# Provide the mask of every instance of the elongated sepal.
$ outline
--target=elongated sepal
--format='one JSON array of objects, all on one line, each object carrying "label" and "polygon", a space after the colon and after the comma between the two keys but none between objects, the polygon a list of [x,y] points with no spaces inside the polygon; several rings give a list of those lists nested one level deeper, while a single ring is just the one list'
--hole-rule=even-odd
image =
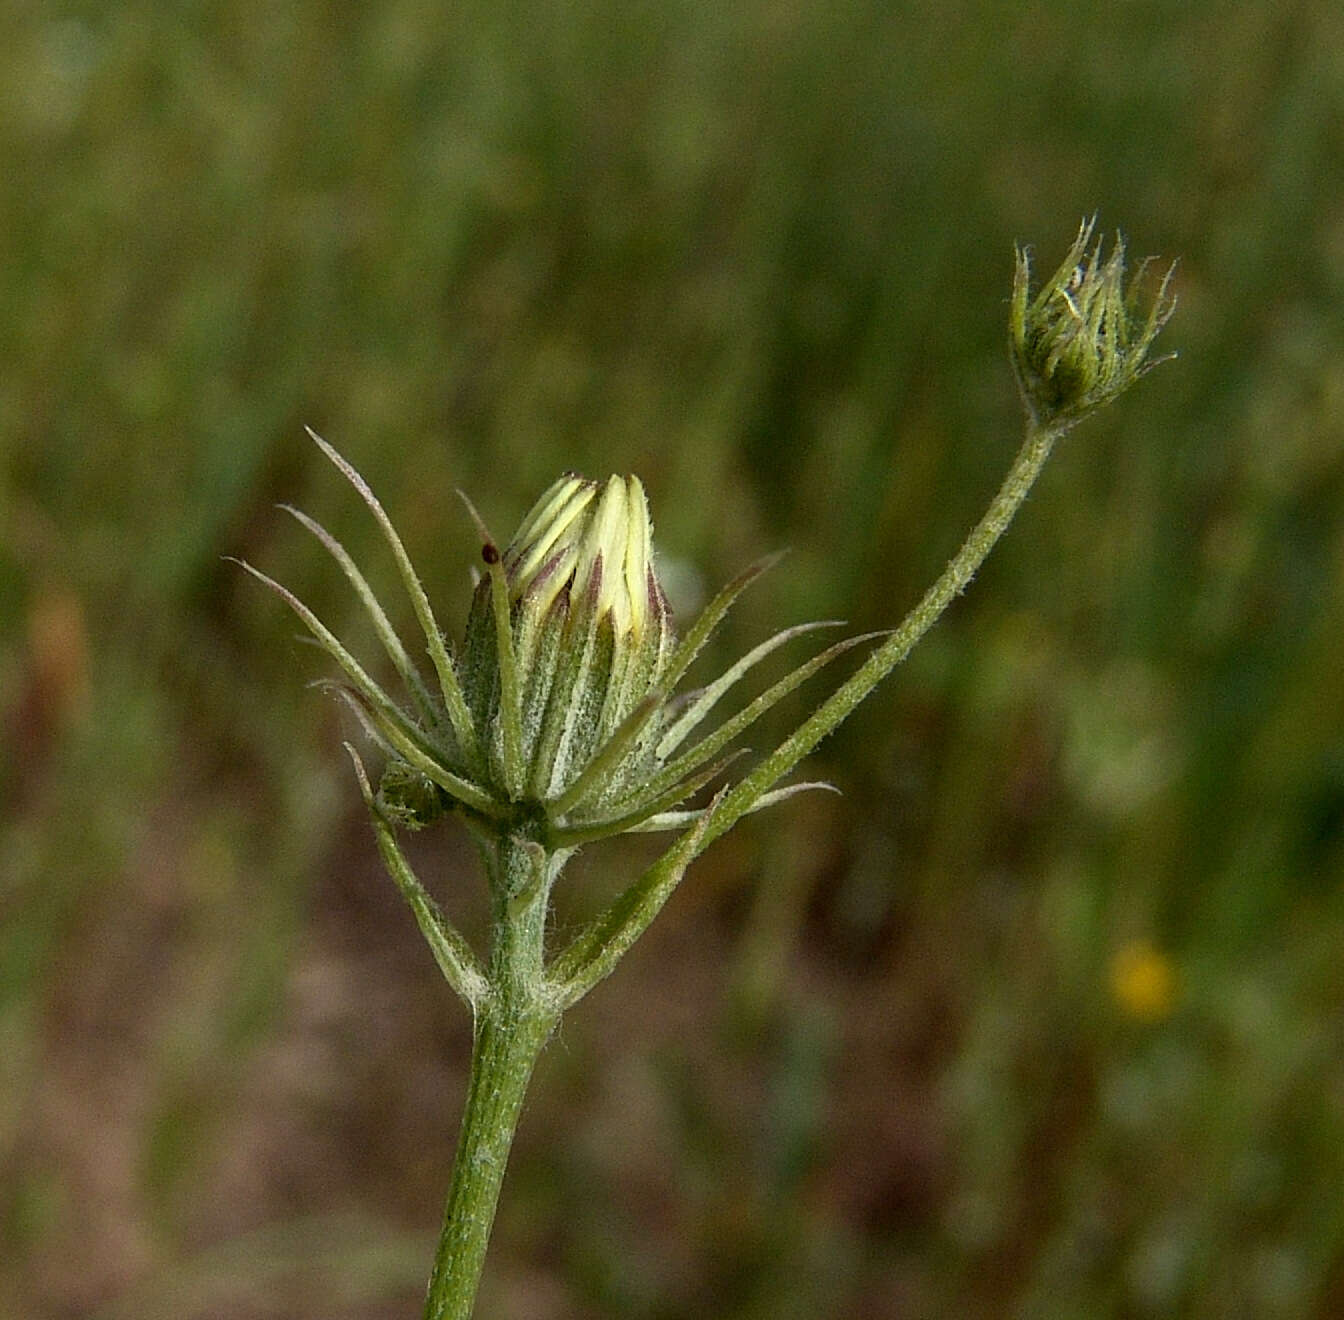
[{"label": "elongated sepal", "polygon": [[777,552],[752,564],[724,587],[710,602],[698,617],[669,659],[660,684],[660,691],[670,695],[718,626],[741,594],[754,582],[783,558],[784,552]]},{"label": "elongated sepal", "polygon": [[575,806],[597,792],[611,772],[628,754],[648,726],[651,719],[660,707],[659,695],[655,693],[647,696],[633,709],[619,727],[595,749],[587,763],[564,789],[548,804],[550,813],[554,819],[561,818]]},{"label": "elongated sepal", "polygon": [[463,754],[475,772],[481,769],[480,754],[457,674],[426,594],[400,538],[383,507],[357,470],[326,441],[310,428],[305,428],[308,435],[359,495],[373,515],[393,556],[399,573],[425,637],[430,656],[440,684],[446,711]]},{"label": "elongated sepal", "polygon": [[[488,565],[488,587],[495,630],[495,653],[498,670],[499,710],[498,720],[500,776],[510,797],[517,801],[522,795],[528,768],[525,756],[521,722],[520,678],[514,648],[507,583],[497,552],[485,558]],[[487,550],[494,547],[487,543]]]},{"label": "elongated sepal", "polygon": [[402,760],[410,770],[427,778],[451,799],[489,819],[500,819],[507,813],[507,805],[498,801],[485,789],[449,770],[420,744],[412,734],[408,735],[400,726],[386,718],[379,710],[366,705],[362,692],[338,684],[330,684],[360,719],[367,733],[390,758]]},{"label": "elongated sepal", "polygon": [[718,679],[691,695],[690,699],[658,741],[657,752],[660,759],[665,759],[673,753],[705,718],[722,697],[756,665],[784,644],[811,631],[842,626],[841,621],[820,621],[795,626],[782,630],[756,647],[732,666]]},{"label": "elongated sepal", "polygon": [[[570,644],[570,670],[556,691],[571,694],[568,704],[560,710],[565,724],[541,741],[540,756],[549,773],[543,793],[555,838],[571,842],[588,841],[625,830],[643,812],[656,812],[685,799],[717,774],[720,766],[705,774],[662,775],[652,743],[667,739],[667,729],[655,721],[675,686],[741,593],[781,557],[775,554],[751,566],[721,590],[693,624],[685,639],[669,653],[670,624],[647,630],[644,646],[626,651],[621,668],[614,665],[610,626],[605,619],[582,648]],[[820,625],[804,625],[771,638],[682,708],[677,719],[689,731],[727,689],[769,652],[799,633]],[[650,579],[650,609],[665,610],[661,589]],[[650,792],[649,782],[656,778],[658,787]],[[612,811],[615,800],[627,805]]]},{"label": "elongated sepal", "polygon": [[489,985],[470,947],[449,921],[415,875],[399,847],[390,824],[378,805],[359,755],[351,744],[346,743],[363,799],[370,813],[376,839],[384,864],[410,907],[435,960],[446,980],[474,1011],[484,1002],[489,992]]},{"label": "elongated sepal", "polygon": [[[493,631],[492,669],[486,674],[487,700],[498,701],[498,712],[492,723],[489,710],[477,711],[477,721],[482,741],[488,746],[492,769],[510,799],[517,801],[523,796],[527,767],[522,729],[521,681],[513,633],[508,585],[499,550],[484,521],[467,495],[460,488],[457,492],[475,526],[482,543],[481,556],[487,570],[487,584],[483,589],[479,577],[475,580],[476,594],[485,594],[489,602]],[[473,601],[472,619],[478,613]]]},{"label": "elongated sepal", "polygon": [[408,763],[384,734],[358,695],[345,685],[324,679],[316,685],[342,702],[354,715],[369,739],[385,756],[385,765],[376,798],[379,808],[390,822],[401,827],[416,830],[436,821],[452,808],[454,801],[437,783]]},{"label": "elongated sepal", "polygon": [[770,709],[825,666],[855,647],[886,635],[882,632],[874,632],[849,638],[837,643],[800,665],[761,694],[735,715],[647,779],[635,795],[612,803],[613,810],[634,810],[642,801],[658,799],[668,787],[694,772],[745,732]]},{"label": "elongated sepal", "polygon": [[[742,815],[750,815],[805,792],[814,791],[824,791],[839,794],[840,790],[836,786],[825,781],[803,781],[767,792],[757,799]],[[657,832],[681,828],[694,823],[706,815],[709,808],[663,812],[649,817],[638,825],[630,827],[630,832]]]},{"label": "elongated sepal", "polygon": [[410,720],[312,611],[287,588],[243,560],[231,559],[260,582],[279,595],[304,624],[317,642],[336,662],[345,673],[351,684],[372,712],[376,712],[389,724],[395,727],[405,736],[414,740],[423,736]]},{"label": "elongated sepal", "polygon": [[287,504],[280,504],[279,508],[288,513],[317,538],[336,561],[355,590],[373,625],[376,635],[404,683],[423,719],[432,726],[441,722],[442,712],[435,704],[422,678],[410,660],[400,640],[364,576],[340,542],[319,523],[300,510]]},{"label": "elongated sepal", "polygon": [[350,681],[349,696],[356,698],[370,722],[378,731],[385,746],[391,748],[409,764],[463,803],[489,816],[502,815],[503,806],[471,781],[447,768],[451,750],[436,746],[390,698],[308,607],[285,587],[244,561],[233,560],[283,599],[303,622],[315,639],[339,665]]},{"label": "elongated sepal", "polygon": [[637,831],[643,820],[689,799],[724,772],[734,761],[747,754],[747,749],[739,749],[656,794],[644,795],[621,811],[614,811],[606,815],[592,815],[553,825],[550,837],[560,845],[573,847],[622,833]]}]

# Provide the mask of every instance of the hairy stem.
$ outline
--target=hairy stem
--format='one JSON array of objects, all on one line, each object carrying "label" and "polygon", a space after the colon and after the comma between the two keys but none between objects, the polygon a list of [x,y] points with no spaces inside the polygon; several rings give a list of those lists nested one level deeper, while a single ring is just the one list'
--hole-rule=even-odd
[{"label": "hairy stem", "polygon": [[470,1078],[438,1249],[428,1289],[424,1320],[470,1320],[508,1158],[532,1070],[558,1019],[558,1010],[543,974],[543,948],[549,885],[532,881],[549,873],[548,860],[533,846],[508,838],[499,841],[489,860],[495,909],[495,922],[488,979],[491,989],[477,1009]]},{"label": "hairy stem", "polygon": [[1011,521],[1038,476],[1064,427],[1047,427],[1029,419],[1021,448],[990,506],[946,568],[888,639],[779,747],[716,803],[695,849],[697,855],[747,813],[765,792],[809,753],[850,714],[881,680],[904,659],[957,595],[963,591]]}]

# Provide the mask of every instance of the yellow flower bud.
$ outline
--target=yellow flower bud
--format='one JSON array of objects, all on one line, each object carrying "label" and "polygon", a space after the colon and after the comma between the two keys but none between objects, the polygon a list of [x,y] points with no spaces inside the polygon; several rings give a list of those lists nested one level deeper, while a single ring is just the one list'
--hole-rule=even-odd
[{"label": "yellow flower bud", "polygon": [[[513,785],[515,795],[543,802],[560,794],[656,684],[674,642],[670,614],[653,566],[651,525],[643,487],[637,478],[612,476],[601,485],[569,473],[552,485],[527,515],[501,558],[487,545],[487,561],[493,553],[501,566],[479,584],[467,625],[464,688],[477,727],[490,730],[487,740],[500,784]],[[622,786],[648,750],[638,742],[595,790],[599,796]],[[512,679],[501,668],[511,663],[516,676],[519,766],[511,766],[506,708]],[[502,653],[493,597],[500,570],[507,590],[511,659]]]}]

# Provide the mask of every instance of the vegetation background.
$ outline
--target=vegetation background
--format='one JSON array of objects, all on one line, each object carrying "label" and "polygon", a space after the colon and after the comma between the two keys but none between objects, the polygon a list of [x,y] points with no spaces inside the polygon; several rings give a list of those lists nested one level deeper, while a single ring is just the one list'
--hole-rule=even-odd
[{"label": "vegetation background", "polygon": [[[341,575],[274,501],[320,516],[391,595],[394,579],[366,512],[302,435],[310,423],[359,464],[399,524],[444,620],[464,620],[475,541],[453,490],[462,486],[502,536],[559,469],[639,472],[650,490],[665,567],[682,610],[764,551],[793,553],[735,613],[705,671],[790,621],[845,616],[855,630],[893,624],[960,542],[1013,454],[1020,418],[1003,344],[1014,240],[1055,263],[1085,212],[1180,263],[1178,315],[1163,340],[1182,355],[1065,442],[1001,549],[915,657],[809,765],[845,790],[756,817],[712,849],[620,972],[572,1014],[539,1068],[510,1172],[480,1313],[488,1317],[1298,1317],[1344,1315],[1344,8],[1332,0],[1130,3],[842,0],[264,3],[61,2],[0,7],[0,1308],[18,1320],[408,1320],[418,1314],[462,1096],[470,1030],[379,866],[339,741],[351,731],[306,681],[326,671],[282,606],[221,558],[241,554],[291,585],[345,635],[370,640]],[[414,840],[423,875],[479,937],[480,879],[465,841],[449,826]],[[561,921],[593,907],[644,852],[595,847],[564,886]]]}]

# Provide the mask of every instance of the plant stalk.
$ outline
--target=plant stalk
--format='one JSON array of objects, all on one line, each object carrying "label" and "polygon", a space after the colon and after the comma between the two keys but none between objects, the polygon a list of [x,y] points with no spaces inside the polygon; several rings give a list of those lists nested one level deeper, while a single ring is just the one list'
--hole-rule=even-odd
[{"label": "plant stalk", "polygon": [[558,1009],[544,979],[543,958],[545,923],[550,885],[530,882],[539,874],[550,875],[549,859],[538,857],[536,848],[505,837],[487,855],[496,910],[488,980],[491,988],[477,1009],[469,1083],[440,1238],[427,1293],[425,1320],[470,1320],[507,1163],[532,1070],[557,1021]]},{"label": "plant stalk", "polygon": [[768,789],[816,748],[910,652],[948,606],[966,587],[1012,520],[1039,475],[1057,439],[1067,429],[1066,425],[1046,426],[1029,417],[1021,446],[993,501],[948,565],[894,632],[777,750],[764,759],[711,809],[707,825],[694,850],[697,856],[751,808]]}]

